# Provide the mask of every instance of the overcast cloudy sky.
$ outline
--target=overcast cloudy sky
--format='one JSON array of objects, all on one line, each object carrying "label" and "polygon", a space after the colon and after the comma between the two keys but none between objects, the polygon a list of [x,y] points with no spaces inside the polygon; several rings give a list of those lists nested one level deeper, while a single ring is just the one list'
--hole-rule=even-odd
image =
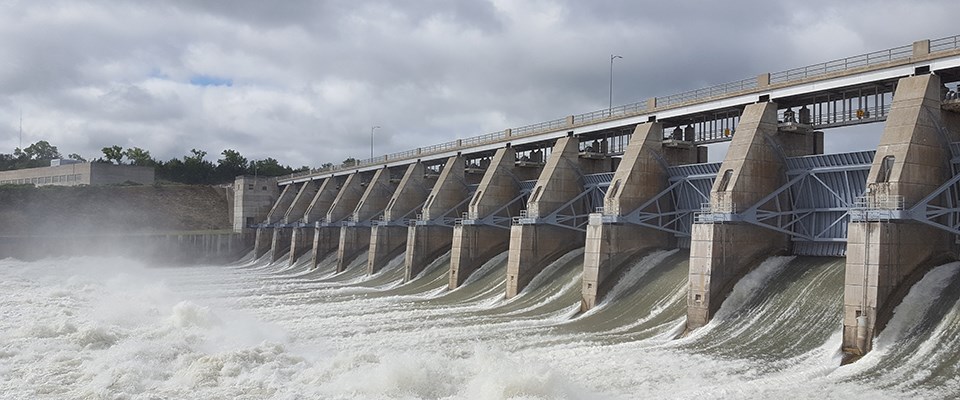
[{"label": "overcast cloudy sky", "polygon": [[614,103],[627,103],[775,71],[960,33],[960,1],[679,1],[453,1],[435,0],[403,1],[260,1],[90,1],[0,0],[0,152],[10,153],[18,144],[19,112],[23,112],[23,145],[46,139],[67,153],[96,157],[103,146],[144,147],[161,159],[184,156],[192,147],[207,150],[214,159],[222,149],[234,148],[249,158],[273,157],[293,167],[370,156],[370,128],[378,124],[376,153],[399,151],[607,107],[610,53],[624,56],[615,63]]}]

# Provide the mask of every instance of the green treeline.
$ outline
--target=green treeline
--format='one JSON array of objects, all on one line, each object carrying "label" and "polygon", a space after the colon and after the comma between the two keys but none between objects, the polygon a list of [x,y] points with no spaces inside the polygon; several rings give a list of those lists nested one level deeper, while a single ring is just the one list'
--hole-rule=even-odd
[{"label": "green treeline", "polygon": [[[279,176],[309,170],[308,166],[296,169],[282,165],[276,159],[249,160],[233,149],[222,150],[220,158],[214,162],[205,159],[207,151],[193,149],[185,156],[164,161],[153,158],[149,151],[138,147],[124,149],[120,146],[115,145],[102,148],[103,156],[90,161],[96,162],[149,167],[154,167],[157,181],[188,184],[217,184],[231,182],[239,175]],[[39,141],[23,149],[17,148],[12,154],[0,153],[0,171],[50,166],[50,160],[64,158],[56,147],[45,141]],[[65,158],[84,162],[88,161],[74,152]]]}]

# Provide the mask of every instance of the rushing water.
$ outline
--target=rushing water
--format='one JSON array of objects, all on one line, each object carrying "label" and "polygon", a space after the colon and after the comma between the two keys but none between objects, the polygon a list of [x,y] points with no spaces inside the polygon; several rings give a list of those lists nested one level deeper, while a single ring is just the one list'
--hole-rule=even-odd
[{"label": "rushing water", "polygon": [[416,279],[403,284],[402,256],[374,276],[366,276],[364,256],[336,275],[332,257],[312,271],[302,262],[246,260],[232,266],[149,267],[128,259],[88,257],[27,262],[0,259],[0,398],[277,399],[321,398],[330,399],[671,398],[950,398],[960,396],[960,263],[937,267],[913,288],[875,343],[875,350],[855,364],[839,368],[843,259],[772,257],[739,282],[710,325],[678,339],[684,325],[688,255],[682,251],[654,252],[628,269],[598,309],[578,314],[583,249],[571,252],[547,268],[516,298],[503,300],[506,254],[492,258],[459,289],[446,290],[449,255],[432,262]]}]

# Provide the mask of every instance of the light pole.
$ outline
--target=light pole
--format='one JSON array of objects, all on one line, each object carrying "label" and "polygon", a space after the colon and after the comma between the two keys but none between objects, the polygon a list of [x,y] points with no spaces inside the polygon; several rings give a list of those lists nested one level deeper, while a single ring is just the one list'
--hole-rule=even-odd
[{"label": "light pole", "polygon": [[608,113],[612,115],[612,102],[613,80],[613,67],[615,59],[621,59],[624,57],[617,55],[611,55],[610,58],[609,90],[609,94]]},{"label": "light pole", "polygon": [[374,155],[374,130],[381,127],[379,126],[375,126],[371,127],[371,143],[370,158],[373,159]]}]

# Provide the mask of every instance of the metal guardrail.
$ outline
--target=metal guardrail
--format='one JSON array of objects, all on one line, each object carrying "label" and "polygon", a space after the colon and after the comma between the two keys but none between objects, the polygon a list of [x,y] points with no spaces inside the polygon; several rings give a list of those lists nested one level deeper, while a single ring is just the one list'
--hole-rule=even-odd
[{"label": "metal guardrail", "polygon": [[858,196],[854,201],[854,206],[849,212],[852,221],[870,221],[883,222],[902,218],[905,207],[905,201],[903,195],[867,195],[865,196]]},{"label": "metal guardrail", "polygon": [[732,82],[726,83],[689,91],[672,95],[656,98],[656,103],[657,107],[666,107],[678,104],[699,100],[704,100],[722,96],[729,94],[757,88],[758,84],[757,78],[750,78]]},{"label": "metal guardrail", "polygon": [[770,83],[775,84],[811,78],[837,72],[896,61],[906,59],[912,56],[913,52],[912,44],[889,49],[826,62],[774,73],[770,74]]},{"label": "metal guardrail", "polygon": [[905,203],[904,196],[900,195],[882,195],[874,196],[869,195],[865,196],[859,196],[855,199],[854,208],[869,210],[905,210]]},{"label": "metal guardrail", "polygon": [[[466,146],[476,146],[500,142],[509,137],[528,136],[568,128],[571,119],[567,117],[486,134],[406,151],[360,160],[354,165],[333,167],[325,169],[315,169],[280,177],[279,181],[287,180],[319,173],[353,169],[388,162],[435,154]],[[913,55],[912,44],[772,73],[771,72],[769,84],[780,84],[817,77],[833,73],[907,59]],[[754,77],[661,97],[655,98],[657,108],[702,101],[758,88],[758,79]],[[636,102],[612,108],[572,115],[572,123],[577,125],[635,115],[649,110],[647,102]],[[930,53],[960,49],[960,35],[930,40]]]},{"label": "metal guardrail", "polygon": [[951,50],[960,48],[960,34],[955,36],[947,37],[938,39],[930,40],[930,53]]}]

